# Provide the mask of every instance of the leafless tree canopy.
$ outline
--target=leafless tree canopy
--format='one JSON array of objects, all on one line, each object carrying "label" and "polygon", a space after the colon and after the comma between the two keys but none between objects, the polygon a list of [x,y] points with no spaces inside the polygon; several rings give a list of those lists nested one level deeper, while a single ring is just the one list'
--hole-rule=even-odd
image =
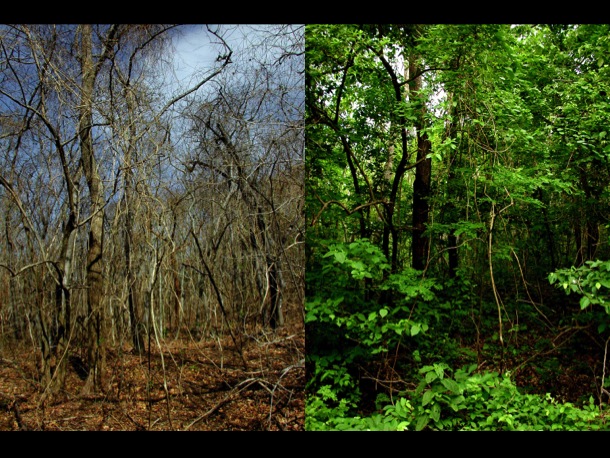
[{"label": "leafless tree canopy", "polygon": [[[303,27],[292,25],[96,25],[37,24],[0,26],[0,353],[7,342],[31,346],[37,362],[40,392],[55,394],[63,388],[69,358],[79,354],[85,368],[83,394],[107,390],[106,352],[121,347],[144,353],[170,339],[215,339],[225,335],[241,355],[250,337],[271,334],[288,325],[303,329],[303,270],[304,54]],[[203,59],[187,75],[173,70],[177,39],[202,30],[210,59]]]}]

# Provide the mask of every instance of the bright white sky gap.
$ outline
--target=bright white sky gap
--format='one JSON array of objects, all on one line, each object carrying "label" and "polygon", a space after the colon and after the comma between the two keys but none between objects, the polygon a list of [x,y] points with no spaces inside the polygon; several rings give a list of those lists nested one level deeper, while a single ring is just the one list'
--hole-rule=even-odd
[{"label": "bright white sky gap", "polygon": [[190,30],[175,37],[174,42],[176,53],[174,56],[174,70],[180,81],[184,81],[187,86],[193,78],[193,74],[206,69],[212,68],[218,54],[216,46],[211,44],[209,35],[204,25],[195,25],[190,27]]},{"label": "bright white sky gap", "polygon": [[[175,54],[174,59],[174,73],[185,89],[199,82],[211,69],[218,67],[217,58],[222,49],[222,45],[218,44],[218,39],[208,32],[205,24],[194,24],[183,28],[180,34],[174,37]],[[256,33],[246,24],[224,24],[220,26],[225,31],[221,34],[233,51],[232,59],[233,65],[238,65],[243,68],[246,62],[238,62],[238,54],[246,44],[244,40],[251,41]],[[265,26],[255,25],[259,29]],[[200,89],[205,91],[205,86]]]}]

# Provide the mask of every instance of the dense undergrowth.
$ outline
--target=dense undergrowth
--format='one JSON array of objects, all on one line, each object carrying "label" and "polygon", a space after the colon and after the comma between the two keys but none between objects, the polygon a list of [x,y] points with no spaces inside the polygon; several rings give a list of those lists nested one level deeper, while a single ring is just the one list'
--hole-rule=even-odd
[{"label": "dense undergrowth", "polygon": [[566,291],[580,294],[566,295],[548,285],[545,293],[548,304],[524,301],[506,294],[500,315],[491,295],[471,281],[467,271],[460,271],[455,278],[442,281],[423,277],[419,271],[406,269],[397,274],[389,274],[389,266],[380,250],[365,239],[350,243],[332,243],[327,245],[318,265],[308,271],[306,313],[307,345],[307,377],[306,430],[607,430],[606,349],[608,316],[602,308],[588,306],[602,301],[606,270],[600,271],[598,265],[586,264],[590,271],[562,271],[550,276],[552,282],[584,285],[588,274],[596,290],[586,304],[579,300],[583,291],[568,287]]}]

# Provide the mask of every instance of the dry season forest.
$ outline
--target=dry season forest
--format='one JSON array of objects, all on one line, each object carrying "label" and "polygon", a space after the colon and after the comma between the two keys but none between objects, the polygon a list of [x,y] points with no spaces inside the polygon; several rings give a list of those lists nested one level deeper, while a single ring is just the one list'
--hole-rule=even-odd
[{"label": "dry season forest", "polygon": [[31,24],[0,26],[0,372],[0,430],[304,430],[304,424],[304,30],[304,26]]}]

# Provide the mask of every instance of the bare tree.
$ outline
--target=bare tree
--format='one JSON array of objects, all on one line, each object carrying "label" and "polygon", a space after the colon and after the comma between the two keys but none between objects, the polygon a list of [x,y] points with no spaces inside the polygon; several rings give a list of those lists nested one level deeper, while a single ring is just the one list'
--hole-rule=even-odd
[{"label": "bare tree", "polygon": [[[253,56],[256,64],[246,68],[242,74],[225,79],[216,94],[194,105],[191,117],[193,123],[192,134],[197,147],[186,163],[187,170],[198,173],[195,185],[200,189],[211,189],[205,194],[214,196],[209,202],[206,212],[213,223],[208,226],[217,239],[207,251],[213,260],[222,255],[223,264],[215,274],[219,279],[225,275],[226,295],[231,301],[238,319],[253,315],[261,319],[264,324],[273,328],[283,325],[284,319],[282,308],[286,286],[284,264],[290,267],[295,260],[288,257],[289,247],[298,252],[298,239],[302,232],[301,207],[293,200],[302,198],[302,188],[282,186],[282,180],[298,180],[303,157],[302,94],[294,71],[285,73],[294,76],[292,80],[273,79],[278,75],[271,70],[274,65],[292,65],[302,57],[297,46],[290,46],[285,42],[287,29],[281,28],[263,33],[254,48],[260,53]],[[254,313],[247,307],[247,303],[258,303],[258,310]],[[273,45],[279,46],[280,53],[272,53]],[[291,37],[298,36],[298,30],[291,29]],[[246,47],[241,52],[253,51]],[[284,214],[291,209],[295,214]]]},{"label": "bare tree", "polygon": [[[125,202],[131,204],[132,178],[132,152],[140,146],[143,138],[154,143],[147,160],[154,164],[167,135],[154,132],[161,120],[175,104],[218,75],[230,63],[230,52],[207,74],[191,86],[153,104],[152,92],[135,79],[140,77],[147,52],[163,49],[163,40],[175,26],[83,25],[24,25],[4,28],[2,38],[2,66],[4,82],[0,94],[10,110],[3,117],[3,141],[6,153],[2,163],[1,184],[8,198],[19,211],[28,252],[23,260],[9,259],[1,264],[12,279],[31,271],[39,296],[33,316],[37,317],[43,377],[51,393],[63,386],[68,345],[73,333],[74,315],[88,343],[85,364],[87,375],[84,393],[103,389],[105,350],[108,334],[104,295],[108,288],[104,281],[104,250],[106,207],[115,201],[121,172],[126,171]],[[78,289],[85,292],[85,309],[79,306],[74,314],[73,294],[77,278],[81,282]],[[42,164],[47,166],[24,177],[14,173],[28,165],[35,168]],[[4,229],[10,234],[8,250],[14,254],[13,230],[8,219]],[[127,238],[129,244],[133,225],[129,209],[126,220]],[[77,247],[86,248],[85,263],[77,262]],[[39,145],[40,155],[24,160],[33,145]],[[46,295],[46,281],[54,283],[54,296]],[[54,297],[54,312],[45,310],[50,297]],[[28,188],[34,178],[40,180],[46,192],[40,186]],[[131,318],[132,330],[139,323],[135,311]],[[130,115],[123,118],[114,115],[122,110]],[[60,228],[59,238],[52,235],[55,228]],[[86,244],[82,238],[86,228],[88,232]],[[127,258],[130,254],[130,246],[124,250]],[[48,201],[48,205],[41,205],[41,199]]]},{"label": "bare tree", "polygon": [[[0,25],[0,232],[0,357],[6,355],[5,340],[32,355],[42,408],[50,395],[56,400],[80,378],[80,395],[121,393],[127,352],[143,363],[150,413],[154,408],[150,393],[160,368],[170,430],[175,397],[165,371],[170,365],[184,364],[172,353],[182,338],[208,339],[216,344],[223,361],[226,348],[250,371],[252,343],[267,342],[256,349],[266,357],[269,347],[282,339],[288,321],[304,331],[303,186],[304,156],[303,93],[303,26],[129,24]],[[172,47],[175,37],[197,30],[207,36],[205,61],[187,75],[172,73]],[[282,376],[301,366],[300,348],[295,345],[296,354],[273,387],[262,378],[276,369],[257,370],[256,375],[275,403]],[[237,395],[254,381],[247,380],[231,393]]]}]

